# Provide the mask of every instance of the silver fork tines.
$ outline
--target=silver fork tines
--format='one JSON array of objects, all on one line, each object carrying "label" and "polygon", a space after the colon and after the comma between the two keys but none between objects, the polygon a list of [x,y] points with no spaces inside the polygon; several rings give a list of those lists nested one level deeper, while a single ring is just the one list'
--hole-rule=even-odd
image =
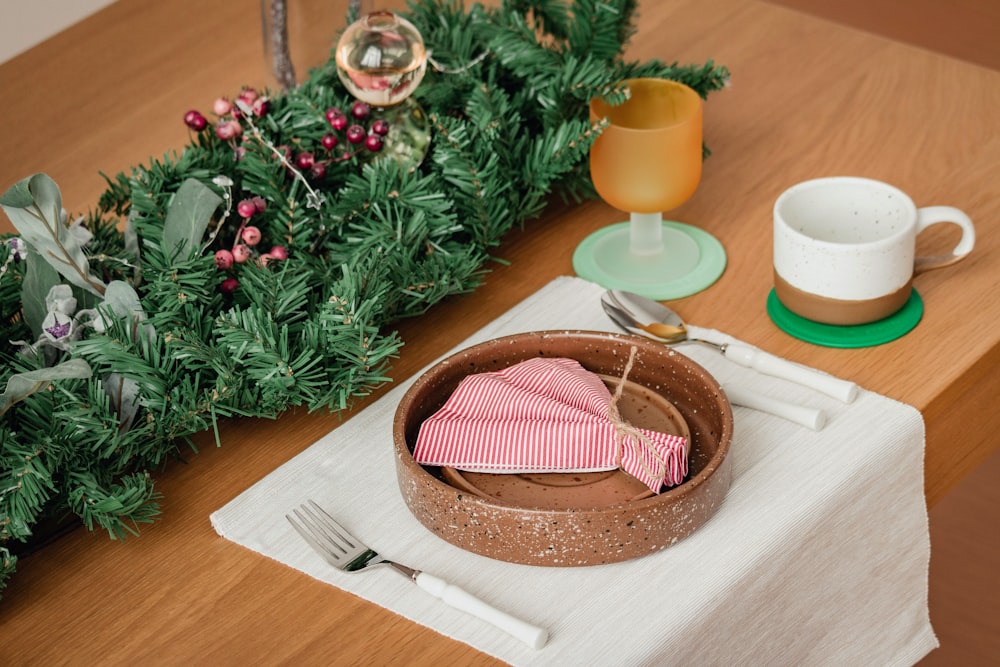
[{"label": "silver fork tines", "polygon": [[353,536],[328,513],[313,501],[309,500],[285,518],[310,546],[328,563],[337,569],[349,572],[361,571],[370,566],[382,564],[389,565],[407,576],[421,588],[452,606],[489,622],[511,634],[536,649],[541,648],[547,642],[548,632],[498,610],[466,592],[462,589],[430,574],[413,569],[384,558]]},{"label": "silver fork tines", "polygon": [[299,534],[329,563],[340,569],[345,569],[347,564],[363,551],[357,548],[357,542],[332,517],[313,501],[308,501],[308,503],[293,511],[296,520],[289,516],[285,516]]}]

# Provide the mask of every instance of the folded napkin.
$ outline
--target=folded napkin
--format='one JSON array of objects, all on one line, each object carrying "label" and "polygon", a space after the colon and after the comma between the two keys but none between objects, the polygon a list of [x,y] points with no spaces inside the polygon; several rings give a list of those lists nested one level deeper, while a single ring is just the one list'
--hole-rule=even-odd
[{"label": "folded napkin", "polygon": [[687,472],[687,438],[634,427],[623,421],[617,411],[617,397],[613,397],[603,381],[575,360],[563,358],[533,358],[498,371],[470,375],[463,379],[442,408],[422,422],[414,449],[414,459],[423,465],[446,466],[467,471],[509,473],[579,472],[610,470],[620,467],[658,493],[664,485],[679,485]]},{"label": "folded napkin", "polygon": [[[731,490],[715,515],[691,536],[662,551],[623,563],[577,568],[537,567],[500,562],[461,550],[430,533],[407,510],[395,480],[391,422],[397,405],[412,381],[407,380],[215,512],[210,519],[221,536],[515,665],[909,665],[937,646],[926,607],[929,540],[923,485],[923,420],[916,409],[865,390],[849,405],[739,366],[711,350],[691,345],[677,348],[708,369],[722,383],[752,385],[764,393],[822,408],[830,418],[820,433],[760,412],[735,407]],[[544,649],[534,651],[494,627],[441,603],[388,570],[352,575],[331,568],[303,542],[283,517],[307,498],[313,498],[377,551],[443,577],[497,606],[551,631]],[[558,278],[464,342],[460,348],[501,336],[527,331],[561,329],[615,330],[600,308],[601,287],[577,278]],[[732,341],[722,333],[689,327],[692,335]]]}]

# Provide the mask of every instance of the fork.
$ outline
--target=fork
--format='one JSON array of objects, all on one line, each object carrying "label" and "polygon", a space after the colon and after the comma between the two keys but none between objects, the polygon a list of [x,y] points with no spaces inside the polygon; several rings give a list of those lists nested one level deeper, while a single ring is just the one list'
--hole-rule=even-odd
[{"label": "fork", "polygon": [[493,607],[460,588],[432,575],[386,559],[346,531],[333,517],[313,501],[309,501],[293,511],[294,517],[286,514],[286,518],[307,543],[328,563],[338,569],[348,572],[363,571],[371,566],[388,565],[408,577],[422,589],[453,607],[482,619],[507,632],[535,649],[543,648],[548,638],[547,630],[530,624]]}]

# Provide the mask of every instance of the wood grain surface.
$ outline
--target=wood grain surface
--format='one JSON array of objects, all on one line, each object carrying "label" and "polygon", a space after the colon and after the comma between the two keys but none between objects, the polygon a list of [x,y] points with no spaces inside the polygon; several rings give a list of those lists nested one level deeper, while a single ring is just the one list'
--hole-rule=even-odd
[{"label": "wood grain surface", "polygon": [[[696,196],[670,216],[701,226],[721,239],[730,256],[726,272],[713,288],[673,303],[689,322],[725,330],[778,355],[832,372],[921,409],[927,424],[926,493],[932,506],[999,447],[1000,412],[992,406],[1000,392],[999,199],[1000,141],[995,112],[1000,106],[1000,72],[768,3],[745,0],[714,0],[711,11],[695,0],[642,2],[639,28],[628,57],[697,63],[711,58],[732,70],[732,86],[711,96],[705,108],[705,138],[712,151]],[[274,421],[251,420],[222,423],[220,449],[208,435],[196,440],[201,452],[160,472],[156,486],[165,496],[162,519],[125,544],[80,529],[22,562],[0,605],[0,664],[239,663],[495,665],[496,660],[217,537],[209,523],[209,514],[338,425],[344,416],[291,412]],[[105,185],[99,173],[114,174],[184,146],[188,134],[180,118],[189,107],[208,109],[215,97],[266,82],[256,3],[122,0],[0,67],[1,189],[34,172],[46,171],[60,184],[67,209],[78,212],[93,206]],[[845,174],[884,179],[910,193],[918,205],[951,204],[968,211],[980,232],[973,256],[955,267],[926,274],[916,281],[927,310],[918,328],[897,342],[862,350],[823,349],[791,338],[772,325],[763,308],[770,285],[771,205],[781,190],[805,178]],[[571,251],[585,235],[624,216],[597,200],[580,206],[553,206],[544,217],[510,233],[496,254],[512,264],[496,264],[476,294],[455,297],[399,327],[406,343],[392,377],[407,377],[559,274],[572,274]],[[299,67],[324,61],[347,2],[293,1],[292,30]],[[944,247],[954,239],[943,233],[921,241],[922,248]]]}]

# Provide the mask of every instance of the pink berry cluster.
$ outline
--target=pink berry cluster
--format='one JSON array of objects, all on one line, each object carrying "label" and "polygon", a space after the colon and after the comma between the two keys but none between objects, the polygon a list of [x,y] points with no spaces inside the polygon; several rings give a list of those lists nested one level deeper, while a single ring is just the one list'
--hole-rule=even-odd
[{"label": "pink berry cluster", "polygon": [[[256,249],[262,238],[261,230],[253,225],[248,224],[253,217],[262,213],[266,210],[266,201],[257,195],[240,201],[237,206],[237,212],[242,220],[231,249],[222,249],[216,252],[214,257],[216,266],[221,270],[226,271],[232,269],[235,264],[243,264],[256,255],[257,259],[262,266],[266,266],[269,261],[274,260],[280,261],[287,259],[288,255],[286,247],[274,245],[268,253],[259,253]],[[235,291],[240,283],[236,278],[230,276],[223,281],[220,288],[223,292],[229,294]]]},{"label": "pink berry cluster", "polygon": [[[243,128],[240,122],[243,112],[237,104],[224,97],[219,97],[213,104],[213,112],[217,118],[214,128],[216,136],[223,141],[237,140],[243,135]],[[259,117],[266,115],[268,108],[268,98],[259,95],[255,89],[247,87],[242,89],[237,98],[252,110],[254,116]],[[193,130],[199,132],[205,129],[209,122],[198,110],[190,110],[184,116],[184,123]]]},{"label": "pink berry cluster", "polygon": [[[371,115],[371,107],[363,102],[357,101],[352,106],[347,116],[340,108],[332,107],[326,110],[325,117],[331,128],[321,139],[322,150],[303,150],[292,156],[290,150],[286,149],[286,157],[293,159],[295,166],[311,178],[317,180],[324,177],[328,166],[333,163],[346,161],[365,150],[374,153],[379,152],[383,147],[385,138],[390,128],[389,123],[382,119],[374,119],[367,129],[362,125]],[[341,134],[346,143],[342,145]]]},{"label": "pink berry cluster", "polygon": [[[391,127],[385,119],[371,119],[371,107],[367,103],[355,101],[347,114],[337,107],[331,107],[324,113],[331,130],[323,135],[318,146],[314,147],[297,144],[295,151],[287,145],[278,146],[276,150],[283,151],[285,165],[293,166],[310,180],[323,180],[331,164],[347,161],[365,151],[376,153],[381,151]],[[241,138],[245,140],[243,126],[240,121],[249,107],[254,117],[262,117],[268,113],[268,98],[260,96],[255,89],[247,87],[241,91],[235,102],[223,97],[216,99],[212,109],[217,118],[214,127],[214,134],[220,139],[228,142],[234,147],[236,159],[241,160],[247,149],[241,144]],[[208,128],[209,122],[198,110],[189,110],[184,116],[184,122],[192,130],[200,132]]]}]

